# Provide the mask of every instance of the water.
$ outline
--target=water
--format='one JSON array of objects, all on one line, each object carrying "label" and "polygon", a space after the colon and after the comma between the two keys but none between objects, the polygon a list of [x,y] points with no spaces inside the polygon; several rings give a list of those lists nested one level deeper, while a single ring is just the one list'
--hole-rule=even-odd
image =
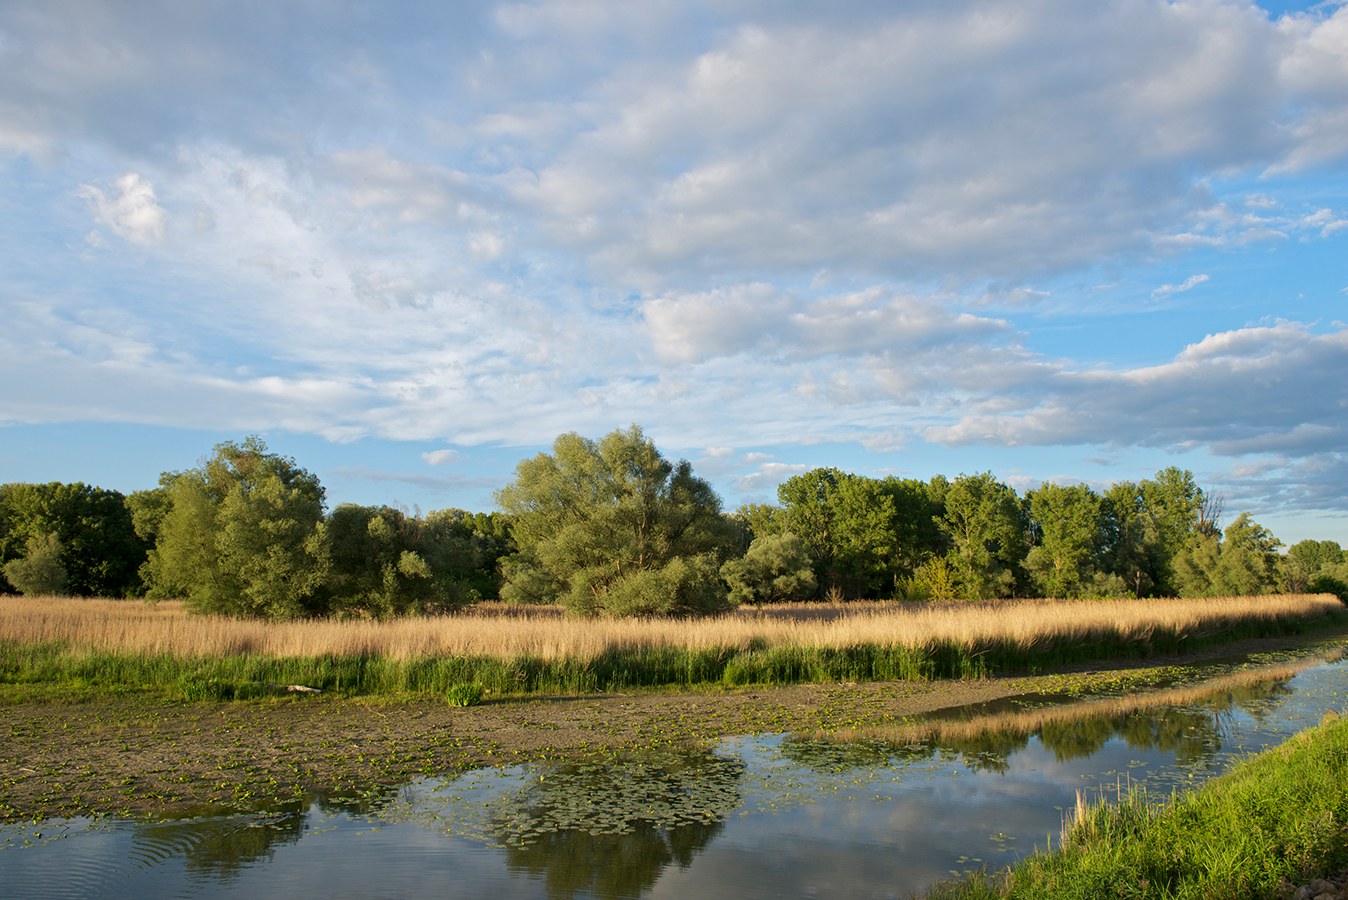
[{"label": "water", "polygon": [[[235,896],[252,898],[355,897],[628,898],[896,897],[981,866],[999,867],[1056,839],[1078,790],[1114,794],[1120,784],[1143,784],[1155,795],[1202,783],[1248,753],[1273,745],[1348,704],[1348,662],[1338,660],[1286,677],[1225,689],[1184,704],[1050,723],[1031,735],[1001,733],[957,740],[832,742],[773,735],[731,738],[710,749],[630,755],[602,763],[572,763],[482,770],[395,787],[373,787],[365,797],[320,803],[289,814],[245,814],[173,821],[63,820],[0,828],[0,895],[7,897],[153,898]],[[1048,706],[1054,698],[1026,697],[1011,707]],[[961,718],[982,710],[947,711],[941,718]]]}]

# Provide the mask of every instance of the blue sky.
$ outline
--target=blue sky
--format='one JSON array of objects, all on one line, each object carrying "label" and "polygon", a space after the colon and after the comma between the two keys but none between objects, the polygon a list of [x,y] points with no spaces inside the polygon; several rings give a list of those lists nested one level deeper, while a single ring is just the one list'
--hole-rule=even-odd
[{"label": "blue sky", "polygon": [[1290,542],[1311,536],[1348,542],[1348,10],[1339,5],[1220,2],[601,3],[106,3],[14,0],[0,17],[0,481],[81,480],[127,491],[153,485],[160,471],[191,466],[218,441],[254,433],[321,476],[331,500],[486,510],[519,461],[571,429],[592,437],[634,422],[716,485],[727,505],[771,499],[780,480],[816,465],[919,477],[989,470],[1022,491],[1045,480],[1103,486],[1177,464]]}]

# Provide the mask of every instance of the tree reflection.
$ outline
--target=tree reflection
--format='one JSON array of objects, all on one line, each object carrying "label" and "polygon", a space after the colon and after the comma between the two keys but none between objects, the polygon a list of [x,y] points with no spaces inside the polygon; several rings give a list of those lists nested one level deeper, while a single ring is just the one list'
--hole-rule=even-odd
[{"label": "tree reflection", "polygon": [[1237,708],[1263,723],[1281,701],[1294,693],[1286,676],[1239,684],[1227,684],[1206,693],[1189,694],[1181,705],[1174,702],[1175,694],[1137,697],[1135,705],[1111,709],[1108,702],[1081,702],[1013,712],[1005,700],[997,706],[979,705],[983,716],[969,716],[960,710],[942,711],[934,720],[896,732],[904,737],[886,740],[881,732],[873,732],[870,740],[842,743],[825,740],[794,738],[782,745],[784,754],[798,764],[820,772],[838,772],[878,765],[940,759],[960,759],[971,770],[1006,773],[1010,758],[1025,748],[1033,736],[1061,762],[1095,756],[1113,739],[1122,738],[1132,748],[1173,753],[1178,766],[1212,765],[1223,746],[1224,722]]},{"label": "tree reflection", "polygon": [[306,815],[297,812],[262,817],[242,816],[149,824],[137,830],[129,856],[143,867],[153,868],[175,857],[182,857],[187,872],[222,880],[230,880],[242,870],[272,858],[277,847],[298,842],[306,830]]},{"label": "tree reflection", "polygon": [[550,898],[569,898],[585,892],[604,898],[636,897],[648,890],[671,863],[685,868],[720,833],[725,818],[740,804],[739,782],[745,767],[741,761],[690,750],[656,761],[631,760],[564,766],[540,775],[538,781],[514,795],[498,810],[493,833],[506,848],[506,865],[512,870],[542,876]]}]

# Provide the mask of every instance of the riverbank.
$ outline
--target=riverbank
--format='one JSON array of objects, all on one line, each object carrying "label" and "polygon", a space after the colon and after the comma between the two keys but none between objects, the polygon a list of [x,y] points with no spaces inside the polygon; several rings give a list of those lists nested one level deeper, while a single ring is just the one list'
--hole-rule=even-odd
[{"label": "riverbank", "polygon": [[1092,804],[1080,797],[1056,852],[1036,853],[1000,874],[977,876],[966,881],[939,885],[928,894],[929,900],[1060,900],[1103,897],[1159,897],[1189,900],[1212,898],[1339,898],[1348,853],[1348,719],[1330,713],[1320,725],[1250,759],[1204,787],[1163,802],[1134,789],[1112,803]]},{"label": "riverbank", "polygon": [[1264,654],[1269,663],[1305,655],[1332,636],[1320,634],[1246,640],[1191,655],[1078,666],[1051,674],[1000,678],[662,691],[636,691],[586,696],[493,697],[479,707],[458,708],[441,701],[287,695],[247,702],[184,702],[138,697],[70,703],[20,703],[0,706],[0,818],[11,820],[83,814],[184,814],[212,805],[237,808],[302,806],[315,796],[360,796],[422,775],[534,760],[601,756],[635,748],[709,742],[728,734],[844,732],[880,728],[940,710],[1031,694],[1065,698],[1112,697],[1199,681],[1205,676],[1192,665],[1227,654]]}]

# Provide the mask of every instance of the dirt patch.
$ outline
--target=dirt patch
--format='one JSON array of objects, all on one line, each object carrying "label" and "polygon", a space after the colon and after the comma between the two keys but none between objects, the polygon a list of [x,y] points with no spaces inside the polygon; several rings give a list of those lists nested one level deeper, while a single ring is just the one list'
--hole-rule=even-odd
[{"label": "dirt patch", "polygon": [[731,734],[836,731],[877,727],[934,710],[1038,692],[1058,692],[1096,677],[1115,680],[1131,672],[1145,680],[1145,672],[1242,654],[1290,651],[1335,639],[1323,634],[1239,642],[1193,656],[1106,663],[1038,676],[980,680],[814,685],[678,693],[652,692],[576,697],[539,697],[494,700],[466,709],[428,701],[401,703],[314,697],[233,703],[173,703],[139,700],[0,706],[0,817],[6,820],[97,813],[139,814],[214,805],[253,807],[304,801],[315,795],[358,795],[374,786],[396,784],[420,774],[434,774],[484,765],[607,753],[622,749],[700,742]]}]

